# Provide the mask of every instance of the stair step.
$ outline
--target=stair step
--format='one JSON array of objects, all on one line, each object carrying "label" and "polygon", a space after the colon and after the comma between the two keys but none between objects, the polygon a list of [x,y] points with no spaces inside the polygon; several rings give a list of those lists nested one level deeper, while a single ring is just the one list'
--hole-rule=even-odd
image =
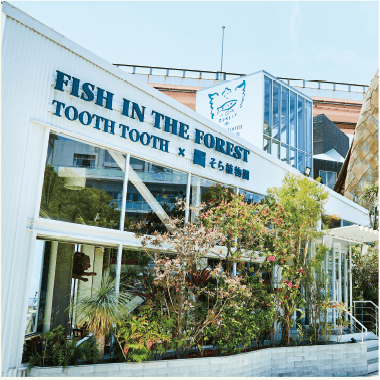
[{"label": "stair step", "polygon": [[379,351],[377,350],[373,350],[371,351],[367,351],[367,361],[369,361],[373,359],[379,360],[378,359],[379,355]]},{"label": "stair step", "polygon": [[377,351],[379,350],[379,346],[377,344],[375,347],[375,345],[368,347],[368,344],[367,346],[367,352]]},{"label": "stair step", "polygon": [[367,346],[367,350],[370,349],[375,348],[373,347],[378,347],[379,345],[379,341],[377,340],[366,340],[365,342]]},{"label": "stair step", "polygon": [[371,373],[379,370],[379,363],[377,362],[369,364],[368,365],[368,373]]}]

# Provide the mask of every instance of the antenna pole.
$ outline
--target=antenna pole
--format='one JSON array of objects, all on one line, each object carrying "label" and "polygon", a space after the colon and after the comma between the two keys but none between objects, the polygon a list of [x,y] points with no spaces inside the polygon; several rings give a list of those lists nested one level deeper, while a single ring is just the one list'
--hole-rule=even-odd
[{"label": "antenna pole", "polygon": [[222,72],[223,56],[223,52],[224,36],[224,32],[225,26],[222,27],[223,31],[222,44],[221,60],[221,72]]}]

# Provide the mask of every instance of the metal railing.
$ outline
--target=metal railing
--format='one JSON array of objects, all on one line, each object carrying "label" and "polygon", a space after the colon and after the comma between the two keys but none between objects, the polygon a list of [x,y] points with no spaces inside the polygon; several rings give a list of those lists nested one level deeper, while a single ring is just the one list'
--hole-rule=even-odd
[{"label": "metal railing", "polygon": [[355,317],[356,317],[360,320],[362,324],[367,326],[369,330],[373,332],[378,336],[379,328],[379,307],[371,301],[353,301],[354,310],[353,312]]},{"label": "metal railing", "polygon": [[[248,74],[222,72],[218,71],[196,70],[192,69],[172,68],[165,67],[147,66],[124,64],[114,64],[115,66],[129,69],[130,74],[150,75],[193,79],[202,80],[225,81],[234,79],[245,76]],[[356,92],[365,94],[369,86],[367,85],[338,82],[323,80],[312,80],[296,78],[292,78],[278,77],[279,80],[286,81],[288,85],[295,87],[309,88],[317,90],[326,90],[350,92]]]}]

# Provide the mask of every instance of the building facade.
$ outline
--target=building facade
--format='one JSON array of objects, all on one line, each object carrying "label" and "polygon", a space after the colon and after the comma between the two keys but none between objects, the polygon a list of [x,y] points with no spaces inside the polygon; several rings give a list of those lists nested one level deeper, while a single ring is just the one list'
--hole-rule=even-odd
[{"label": "building facade", "polygon": [[[67,311],[80,294],[98,284],[104,271],[110,270],[119,275],[134,251],[140,247],[140,242],[135,236],[135,222],[141,220],[149,227],[148,220],[157,229],[167,230],[166,217],[174,212],[177,197],[185,201],[184,219],[191,220],[190,205],[198,206],[210,186],[218,183],[245,194],[247,201],[259,201],[270,187],[280,186],[285,173],[299,174],[298,170],[158,91],[81,47],[4,1],[1,10],[6,16],[2,45],[2,147],[1,151],[2,179],[2,298],[2,376],[16,376],[21,365],[25,339],[58,325],[75,326],[75,313]],[[326,211],[352,223],[368,225],[368,211],[329,189],[329,196]],[[78,262],[88,271],[78,270]],[[83,275],[87,281],[77,281]]]}]

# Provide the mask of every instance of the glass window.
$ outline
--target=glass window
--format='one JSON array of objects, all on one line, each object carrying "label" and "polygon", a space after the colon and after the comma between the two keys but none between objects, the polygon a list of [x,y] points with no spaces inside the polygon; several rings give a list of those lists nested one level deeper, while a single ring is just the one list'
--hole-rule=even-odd
[{"label": "glass window", "polygon": [[296,133],[297,127],[297,123],[296,110],[297,96],[294,92],[290,91],[290,139],[290,145],[293,147],[297,147],[297,131]]},{"label": "glass window", "polygon": [[209,200],[213,198],[213,192],[218,192],[218,186],[224,187],[230,189],[230,192],[235,192],[235,189],[224,184],[218,183],[214,181],[193,175],[191,177],[190,200],[190,204],[193,209],[191,211],[191,221],[193,221],[196,215],[196,211],[201,205],[203,203],[209,204]]},{"label": "glass window", "polygon": [[[44,305],[45,301],[45,297],[41,295],[41,282],[46,282],[41,280],[43,268],[43,262],[45,246],[45,241],[36,241],[35,253],[33,262],[32,281],[29,288],[29,290],[27,320],[25,335],[31,334],[37,332],[42,332],[42,327],[39,323],[39,321],[43,315]],[[46,273],[43,274],[46,276]]]},{"label": "glass window", "polygon": [[285,162],[289,164],[289,147],[287,145],[281,144],[280,152],[281,156],[281,161]]},{"label": "glass window", "polygon": [[295,168],[297,168],[297,153],[296,149],[290,148],[290,165]]},{"label": "glass window", "polygon": [[[121,202],[124,177],[124,172],[112,157],[118,157],[125,162],[125,158],[119,153],[109,151],[81,142],[64,137],[57,134],[51,133],[49,139],[47,157],[40,208],[40,216],[44,218],[53,219],[75,223],[116,229],[119,228]],[[107,157],[108,162],[106,166],[106,152],[109,153]],[[112,161],[113,167],[107,165]]]},{"label": "glass window", "polygon": [[272,80],[267,77],[263,77],[265,78],[264,103],[264,132],[263,130],[264,135],[271,136],[271,126],[272,100]]},{"label": "glass window", "polygon": [[271,151],[271,140],[267,138],[264,137],[263,144],[263,148],[265,152],[270,153]]},{"label": "glass window", "polygon": [[272,156],[277,157],[275,158],[280,158],[280,143],[276,142],[272,140],[272,145],[271,152]]},{"label": "glass window", "polygon": [[306,154],[306,166],[307,166],[311,169],[309,177],[310,176],[312,179],[313,175],[313,163],[312,156],[308,154]]},{"label": "glass window", "polygon": [[135,158],[131,157],[130,163],[126,205],[126,211],[124,229],[130,231],[140,230],[145,233],[151,234],[155,231],[166,231],[166,225],[165,220],[169,217],[184,217],[184,212],[179,209],[178,201],[185,200],[188,174],[183,172],[161,166]]},{"label": "glass window", "polygon": [[280,124],[280,120],[281,98],[281,87],[277,82],[273,82],[273,116],[272,120],[273,124],[272,131],[272,137],[275,138],[279,140],[280,138],[279,132]]},{"label": "glass window", "polygon": [[354,225],[355,223],[350,222],[345,220],[342,220],[342,225],[343,227],[346,226]]},{"label": "glass window", "polygon": [[239,194],[244,194],[245,196],[244,201],[249,204],[253,203],[257,203],[264,199],[265,197],[266,196],[239,189]]},{"label": "glass window", "polygon": [[304,173],[305,169],[305,154],[303,152],[299,151],[298,152],[298,170],[302,173]]},{"label": "glass window", "polygon": [[305,149],[305,137],[304,116],[304,100],[303,98],[299,96],[298,99],[298,120],[297,124],[298,128],[298,148],[304,151]]},{"label": "glass window", "polygon": [[322,171],[320,169],[319,174],[319,175],[321,178],[322,183],[331,189],[333,189],[336,182],[337,176],[338,175],[334,172]]},{"label": "glass window", "polygon": [[289,111],[289,90],[284,87],[282,87],[281,108],[281,141],[284,143],[289,144],[289,119],[288,115]]},{"label": "glass window", "polygon": [[312,122],[312,103],[308,101],[305,101],[306,105],[306,151],[311,154],[312,154],[313,142],[313,134],[312,127],[313,129]]}]

